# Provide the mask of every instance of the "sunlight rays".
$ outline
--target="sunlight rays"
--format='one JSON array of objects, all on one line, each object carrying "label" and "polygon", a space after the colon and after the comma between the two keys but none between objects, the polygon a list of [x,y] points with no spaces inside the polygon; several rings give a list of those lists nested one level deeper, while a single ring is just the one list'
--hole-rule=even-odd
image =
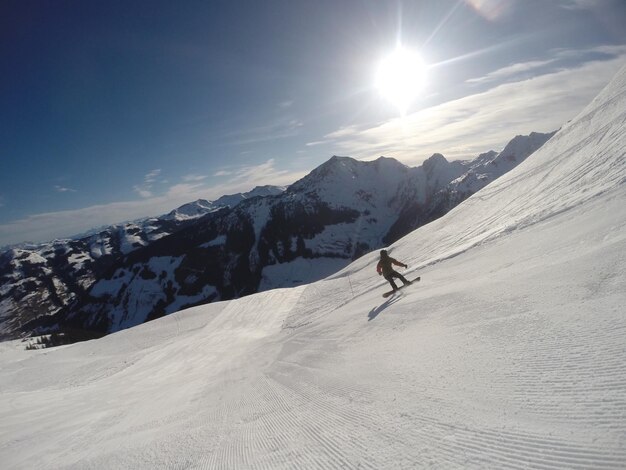
[{"label": "sunlight rays", "polygon": [[419,55],[415,52],[400,46],[398,46],[393,52],[382,60],[379,64],[375,80],[376,86],[380,93],[404,114],[405,114],[412,103],[420,94],[424,89],[426,84],[427,66]]},{"label": "sunlight rays", "polygon": [[466,0],[458,0],[455,4],[446,15],[433,30],[429,37],[424,42],[424,46],[428,44],[432,40],[448,21],[461,5],[465,3]]}]

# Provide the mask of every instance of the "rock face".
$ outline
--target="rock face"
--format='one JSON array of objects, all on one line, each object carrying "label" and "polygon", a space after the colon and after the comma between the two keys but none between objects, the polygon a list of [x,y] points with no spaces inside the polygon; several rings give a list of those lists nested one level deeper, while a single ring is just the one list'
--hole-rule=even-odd
[{"label": "rock face", "polygon": [[225,196],[215,201],[200,200],[184,205],[162,217],[112,227],[78,240],[66,240],[8,250],[0,255],[0,326],[3,338],[53,331],[77,331],[96,336],[127,328],[194,305],[233,298],[272,288],[293,286],[326,277],[365,253],[389,244],[415,229],[441,216],[468,197],[521,162],[554,134],[534,134],[514,138],[501,153],[487,152],[473,160],[448,162],[441,154],[435,154],[418,167],[410,168],[393,159],[383,157],[366,163],[347,157],[333,157],[288,188],[262,187],[247,193]]}]

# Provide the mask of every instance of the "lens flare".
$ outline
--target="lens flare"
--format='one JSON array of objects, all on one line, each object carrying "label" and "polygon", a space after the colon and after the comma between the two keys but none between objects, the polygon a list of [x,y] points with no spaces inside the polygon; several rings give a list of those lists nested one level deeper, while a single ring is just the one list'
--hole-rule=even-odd
[{"label": "lens flare", "polygon": [[465,3],[471,7],[479,14],[489,21],[495,21],[501,18],[511,7],[511,0],[465,0]]}]

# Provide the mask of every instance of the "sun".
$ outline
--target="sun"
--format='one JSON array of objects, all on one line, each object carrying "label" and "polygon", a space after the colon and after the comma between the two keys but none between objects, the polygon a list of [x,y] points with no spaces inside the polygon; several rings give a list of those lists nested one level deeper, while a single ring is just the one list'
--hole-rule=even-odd
[{"label": "sun", "polygon": [[427,67],[418,53],[402,47],[397,47],[390,55],[386,57],[379,63],[376,75],[376,86],[380,93],[395,106],[404,115],[411,104],[423,91],[426,85],[427,71]]}]

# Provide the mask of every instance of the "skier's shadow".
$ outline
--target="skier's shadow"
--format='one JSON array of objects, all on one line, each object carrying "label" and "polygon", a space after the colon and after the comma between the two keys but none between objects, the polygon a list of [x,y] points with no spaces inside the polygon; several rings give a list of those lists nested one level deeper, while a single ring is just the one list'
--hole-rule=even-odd
[{"label": "skier's shadow", "polygon": [[384,310],[391,305],[399,300],[400,300],[400,296],[398,296],[394,295],[387,300],[382,304],[377,307],[374,308],[369,312],[368,317],[368,321],[372,321],[374,319]]}]

